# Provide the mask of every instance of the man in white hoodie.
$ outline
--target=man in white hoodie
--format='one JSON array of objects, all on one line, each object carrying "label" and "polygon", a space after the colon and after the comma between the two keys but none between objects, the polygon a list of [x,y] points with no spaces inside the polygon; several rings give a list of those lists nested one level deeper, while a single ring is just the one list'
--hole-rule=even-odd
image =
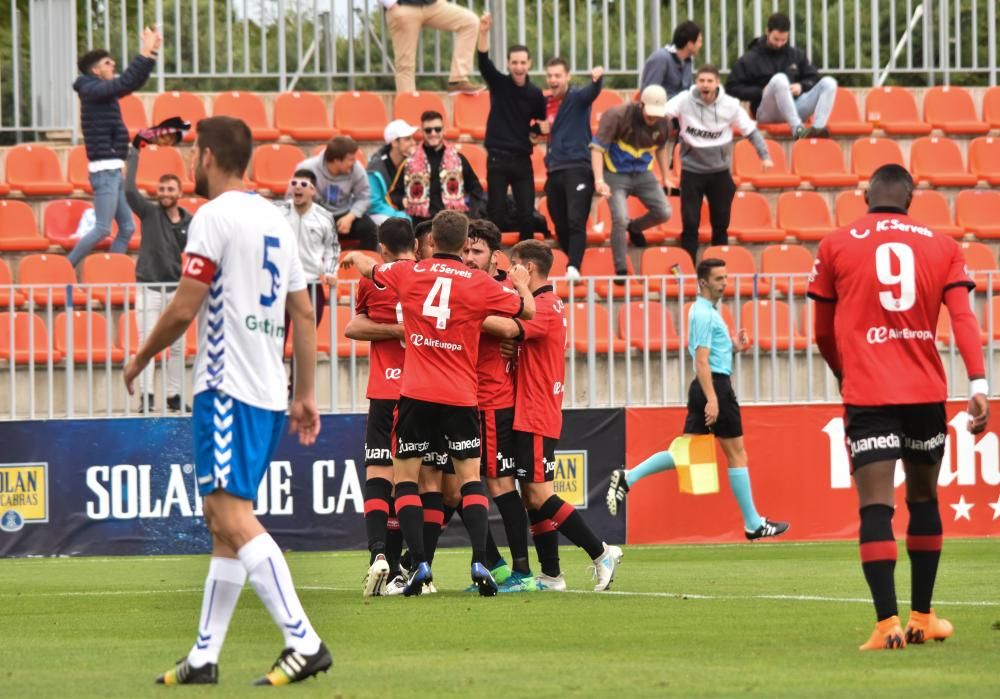
[{"label": "man in white hoodie", "polygon": [[736,189],[731,173],[734,124],[752,142],[765,170],[773,167],[764,140],[753,121],[737,99],[726,94],[719,82],[719,70],[711,65],[704,65],[698,69],[693,87],[669,99],[665,116],[678,119],[680,126],[679,138],[682,169],[680,185],[682,226],[681,244],[696,264],[702,198],[707,196],[712,229],[712,245],[727,245],[732,202]]}]

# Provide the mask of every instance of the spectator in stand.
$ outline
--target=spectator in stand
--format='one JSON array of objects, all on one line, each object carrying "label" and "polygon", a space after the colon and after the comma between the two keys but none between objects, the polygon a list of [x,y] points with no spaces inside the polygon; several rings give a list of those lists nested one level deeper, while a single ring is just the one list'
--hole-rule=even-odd
[{"label": "spectator in stand", "polygon": [[423,143],[415,148],[412,156],[406,161],[403,177],[398,177],[391,198],[398,208],[405,210],[415,224],[430,220],[441,210],[449,209],[463,212],[473,219],[481,217],[482,204],[485,196],[481,183],[465,156],[458,152],[454,145],[445,141],[443,116],[438,111],[428,110],[421,115],[421,129],[423,133]]},{"label": "spectator in stand", "polygon": [[[192,216],[177,204],[182,192],[180,179],[175,174],[165,174],[160,177],[157,186],[156,204],[149,201],[138,191],[136,184],[139,151],[132,147],[128,153],[124,196],[130,209],[139,219],[143,231],[136,268],[136,280],[140,284],[135,304],[139,347],[143,344],[156,323],[173,298],[181,275],[182,253],[186,246],[188,229]],[[167,362],[166,385],[166,408],[171,411],[181,411],[180,393],[185,353],[185,337],[180,335],[171,346]],[[155,362],[150,362],[142,372],[140,380],[140,410],[154,410],[154,380]]]},{"label": "spectator in stand", "polygon": [[118,222],[119,231],[111,247],[111,252],[126,252],[135,227],[122,185],[122,169],[128,156],[129,132],[122,119],[118,99],[141,88],[155,65],[162,39],[161,34],[147,26],[142,33],[140,54],[133,59],[122,75],[115,77],[115,62],[106,49],[95,49],[86,53],[77,61],[80,74],[72,86],[80,97],[81,113],[80,118],[87,157],[90,183],[93,189],[96,220],[93,228],[81,238],[67,257],[74,267],[97,245],[111,233],[113,219]]},{"label": "spectator in stand", "polygon": [[[736,98],[750,102],[751,113],[760,124],[788,123],[795,138],[829,138],[827,123],[833,108],[838,82],[830,76],[821,78],[804,51],[789,45],[790,19],[781,12],[769,16],[766,36],[755,38],[734,65],[726,83],[726,91]],[[802,122],[812,114],[814,118],[813,126],[807,129]]]},{"label": "spectator in stand", "polygon": [[487,122],[484,144],[488,154],[487,169],[488,191],[488,218],[502,230],[507,230],[504,226],[508,186],[512,191],[518,216],[518,229],[521,240],[533,239],[535,201],[534,179],[531,158],[533,146],[532,134],[541,133],[533,122],[546,120],[546,102],[542,91],[530,81],[528,74],[531,67],[530,51],[525,45],[513,45],[507,51],[509,76],[499,72],[489,56],[489,33],[492,23],[491,13],[485,13],[481,19],[478,47],[478,62],[480,71],[490,90],[490,109]]},{"label": "spectator in stand", "polygon": [[402,200],[393,201],[391,194],[397,186],[397,182],[404,179],[406,161],[414,152],[416,145],[413,135],[418,128],[407,124],[404,120],[398,119],[389,123],[384,130],[384,144],[370,159],[367,173],[371,194],[370,216],[376,225],[380,225],[390,217],[410,218],[403,208]]},{"label": "spectator in stand", "polygon": [[569,88],[570,76],[568,65],[563,58],[556,57],[549,60],[546,67],[546,76],[550,94],[547,100],[547,119],[539,123],[542,133],[548,135],[549,141],[545,159],[548,175],[545,186],[548,210],[554,224],[560,247],[569,257],[566,277],[578,279],[586,244],[586,226],[594,192],[594,179],[589,150],[591,139],[590,121],[592,104],[601,92],[603,67],[595,67],[591,73],[591,82],[581,88]]},{"label": "spectator in stand", "polygon": [[741,133],[751,141],[766,171],[773,166],[766,144],[755,124],[735,97],[727,95],[719,83],[719,70],[713,65],[704,65],[698,69],[695,86],[668,101],[665,115],[679,121],[679,134],[682,169],[681,178],[681,204],[682,228],[681,245],[696,263],[702,200],[707,196],[712,229],[712,245],[728,245],[728,227],[736,187],[731,176],[733,125],[738,126]]},{"label": "spectator in stand", "polygon": [[404,93],[416,91],[415,78],[416,53],[421,30],[425,26],[455,34],[448,90],[452,93],[476,93],[484,88],[469,81],[476,38],[477,17],[473,12],[454,3],[443,0],[379,0],[385,9],[386,20],[392,41],[395,67],[396,93]]},{"label": "spectator in stand", "polygon": [[316,202],[332,215],[338,235],[342,238],[358,241],[360,249],[377,250],[377,226],[368,215],[371,199],[369,181],[364,168],[357,160],[358,145],[349,137],[337,136],[329,141],[323,153],[309,158],[298,164],[296,170],[308,169],[315,175]]},{"label": "spectator in stand", "polygon": [[[626,231],[633,246],[646,247],[645,229],[668,220],[672,212],[663,189],[652,171],[655,159],[665,183],[669,172],[668,153],[669,122],[666,118],[667,99],[665,89],[659,85],[650,85],[641,92],[640,101],[613,107],[604,112],[591,145],[591,156],[596,192],[600,197],[611,197],[612,231],[611,240],[616,276],[628,275]],[[646,214],[631,222],[628,217],[627,197],[637,196],[647,209]]]},{"label": "spectator in stand", "polygon": [[681,23],[673,30],[672,43],[654,51],[645,62],[641,75],[640,91],[653,84],[662,86],[666,92],[669,99],[691,87],[693,83],[693,60],[700,50],[703,43],[702,29],[694,22],[689,20]]}]

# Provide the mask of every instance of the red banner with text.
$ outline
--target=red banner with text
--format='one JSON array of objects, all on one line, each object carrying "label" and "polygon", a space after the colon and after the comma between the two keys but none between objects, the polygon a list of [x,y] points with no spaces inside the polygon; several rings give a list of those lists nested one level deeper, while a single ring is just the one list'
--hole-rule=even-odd
[{"label": "red banner with text", "polygon": [[[771,519],[788,521],[792,525],[783,540],[855,539],[858,526],[857,504],[844,437],[843,408],[838,404],[745,406],[741,408],[753,495],[759,513]],[[728,486],[725,456],[718,450],[720,492],[709,495],[680,494],[674,470],[653,475],[635,484],[627,499],[627,543],[713,543],[745,540],[739,508]],[[949,430],[939,482],[939,502],[946,536],[1000,536],[1000,423],[995,423],[983,434],[975,437],[966,431],[965,403],[955,402],[947,404]],[[656,451],[664,450],[682,430],[686,412],[683,407],[669,408],[630,408],[626,410],[626,462],[631,468]],[[898,516],[894,520],[897,536],[905,533],[906,520],[901,466],[896,471]],[[994,417],[1000,410],[1000,401],[990,405]]]}]

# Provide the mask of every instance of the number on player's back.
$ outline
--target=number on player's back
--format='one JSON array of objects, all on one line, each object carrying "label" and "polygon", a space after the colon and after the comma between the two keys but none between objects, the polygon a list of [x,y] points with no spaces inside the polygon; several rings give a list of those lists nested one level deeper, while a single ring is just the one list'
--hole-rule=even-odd
[{"label": "number on player's back", "polygon": [[271,280],[271,285],[270,294],[260,294],[260,302],[263,307],[271,307],[277,298],[280,287],[280,271],[275,262],[269,259],[269,252],[272,247],[276,250],[280,248],[280,239],[275,236],[264,235],[264,248],[262,269],[269,273]]}]

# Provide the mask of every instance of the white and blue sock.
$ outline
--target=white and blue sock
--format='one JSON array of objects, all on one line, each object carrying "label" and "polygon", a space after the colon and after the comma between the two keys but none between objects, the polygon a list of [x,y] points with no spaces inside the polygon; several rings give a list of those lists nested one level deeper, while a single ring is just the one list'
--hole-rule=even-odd
[{"label": "white and blue sock", "polygon": [[651,456],[633,468],[625,471],[625,481],[630,488],[638,481],[647,476],[663,471],[675,468],[674,458],[669,451],[661,451]]},{"label": "white and blue sock", "polygon": [[730,487],[738,503],[743,517],[745,530],[751,533],[760,527],[763,522],[755,507],[752,495],[750,480],[748,469],[744,467],[728,467],[728,476]]},{"label": "white and blue sock", "polygon": [[212,557],[210,563],[208,574],[206,579],[197,639],[188,656],[188,662],[193,667],[201,667],[208,663],[218,663],[220,653],[231,619],[247,577],[243,564],[237,559],[218,557]]}]

